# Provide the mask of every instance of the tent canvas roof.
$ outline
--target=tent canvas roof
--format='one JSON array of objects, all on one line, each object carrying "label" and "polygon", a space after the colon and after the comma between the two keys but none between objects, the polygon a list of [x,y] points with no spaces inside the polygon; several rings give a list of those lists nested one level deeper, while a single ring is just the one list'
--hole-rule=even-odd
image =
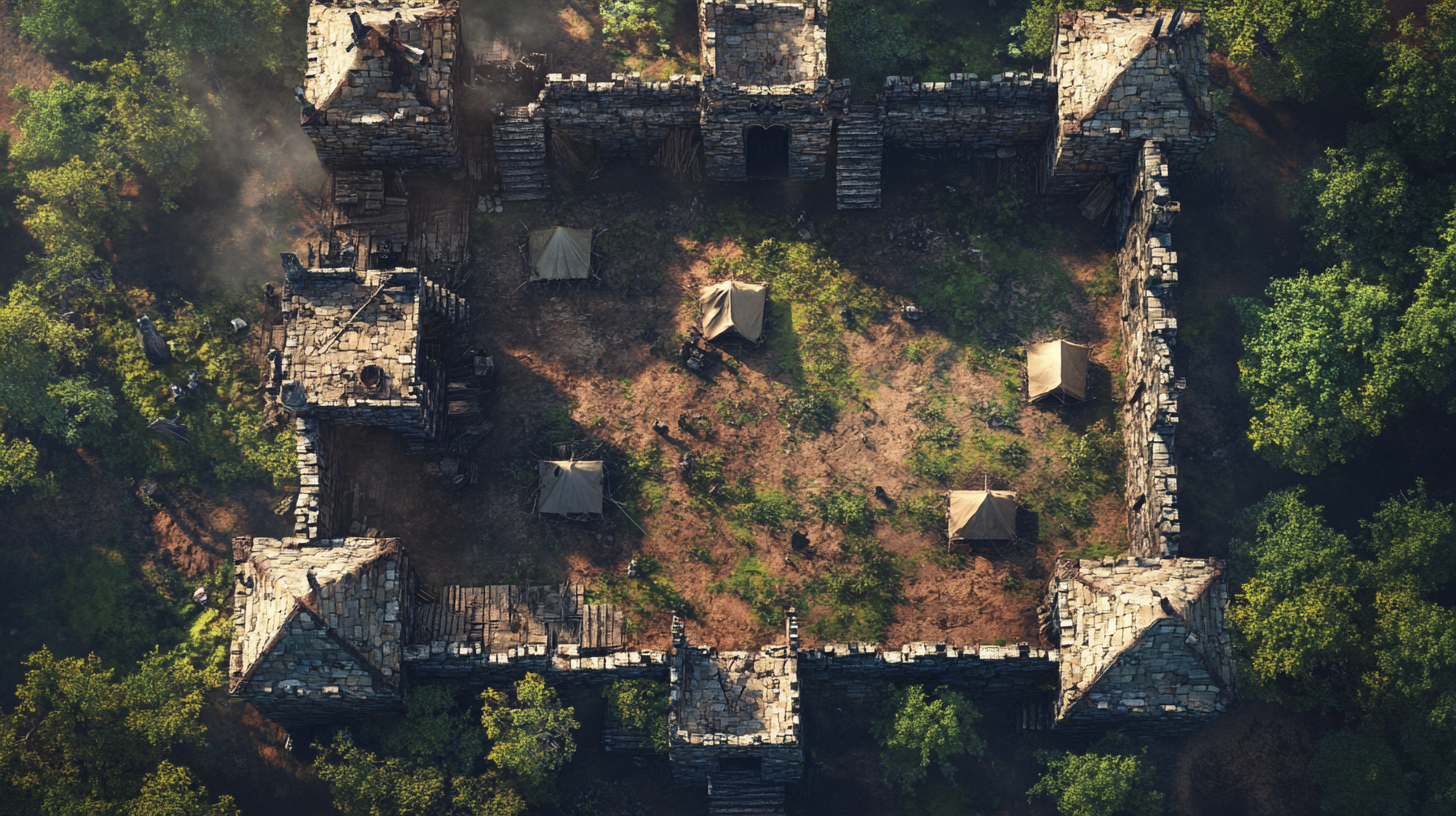
[{"label": "tent canvas roof", "polygon": [[1016,493],[1011,491],[950,491],[949,496],[949,514],[948,533],[951,540],[1008,540],[1015,537],[1016,523]]},{"label": "tent canvas roof", "polygon": [[529,245],[532,268],[530,280],[583,279],[589,277],[592,235],[590,230],[556,227],[531,231],[529,235]]},{"label": "tent canvas roof", "polygon": [[1086,398],[1086,372],[1088,360],[1088,348],[1059,340],[1027,346],[1027,362],[1029,399],[1034,401],[1050,395],[1059,390],[1066,396],[1080,400]]},{"label": "tent canvas roof", "polygon": [[729,280],[707,286],[701,290],[700,303],[703,313],[703,332],[706,339],[712,341],[732,332],[751,342],[758,342],[762,335],[764,313],[766,302],[766,288],[762,285]]},{"label": "tent canvas roof", "polygon": [[603,463],[599,461],[563,461],[539,461],[540,498],[538,504],[538,512],[566,514],[581,513],[601,513],[603,505]]}]

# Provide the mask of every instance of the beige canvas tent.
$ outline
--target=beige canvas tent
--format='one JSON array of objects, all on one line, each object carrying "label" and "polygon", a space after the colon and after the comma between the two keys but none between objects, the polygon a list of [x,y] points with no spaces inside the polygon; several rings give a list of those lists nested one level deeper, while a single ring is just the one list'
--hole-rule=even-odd
[{"label": "beige canvas tent", "polygon": [[1066,399],[1083,400],[1086,396],[1086,379],[1089,348],[1058,340],[1027,346],[1027,357],[1028,387],[1029,400],[1035,401],[1050,396]]},{"label": "beige canvas tent", "polygon": [[758,342],[762,336],[764,314],[766,306],[766,289],[763,285],[739,282],[730,280],[704,287],[700,295],[700,303],[703,313],[703,336],[708,340],[741,338],[751,342]]},{"label": "beige canvas tent", "polygon": [[1017,505],[1015,492],[989,490],[949,491],[948,535],[951,540],[1009,540],[1015,538]]},{"label": "beige canvas tent", "polygon": [[529,235],[529,251],[531,267],[531,280],[551,280],[584,279],[589,277],[592,235],[590,230],[557,227],[531,231]]},{"label": "beige canvas tent", "polygon": [[538,467],[540,490],[537,511],[541,513],[575,514],[580,513],[601,513],[603,505],[603,463],[599,461],[540,461]]}]

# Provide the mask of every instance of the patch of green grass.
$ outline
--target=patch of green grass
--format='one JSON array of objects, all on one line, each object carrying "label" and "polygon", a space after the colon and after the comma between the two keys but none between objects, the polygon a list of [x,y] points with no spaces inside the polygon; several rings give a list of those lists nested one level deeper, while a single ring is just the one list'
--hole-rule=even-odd
[{"label": "patch of green grass", "polygon": [[836,526],[850,534],[867,534],[875,521],[875,514],[867,498],[860,492],[846,488],[836,491],[822,494],[816,498],[815,503],[821,517],[825,522]]},{"label": "patch of green grass", "polygon": [[623,612],[623,627],[626,634],[637,634],[646,630],[646,621],[652,616],[672,612],[691,613],[688,602],[673,586],[669,575],[654,556],[644,555],[637,558],[639,578],[631,578],[620,572],[605,572],[598,576],[587,591],[587,603],[616,604]]},{"label": "patch of green grass", "polygon": [[756,422],[763,418],[767,412],[757,400],[734,398],[726,398],[717,402],[714,406],[715,411],[725,424],[735,428],[740,428],[747,424]]},{"label": "patch of green grass", "polygon": [[1045,467],[1036,469],[1037,480],[1029,494],[1028,504],[1049,517],[1042,522],[1059,519],[1083,529],[1090,527],[1094,520],[1090,506],[1101,497],[1113,494],[1122,487],[1122,447],[1120,435],[1106,421],[1098,421],[1082,436],[1064,429],[1052,428],[1047,435],[1053,455],[1065,468]]},{"label": "patch of green grass", "polygon": [[687,557],[709,566],[717,566],[718,563],[707,546],[701,543],[693,543],[687,547],[685,553]]},{"label": "patch of green grass", "polygon": [[946,528],[946,501],[945,494],[941,492],[923,492],[912,496],[902,498],[896,507],[898,516],[917,530],[924,533],[944,532]]},{"label": "patch of green grass", "polygon": [[807,513],[792,495],[782,490],[772,490],[758,491],[750,489],[749,494],[734,510],[734,520],[744,524],[756,524],[775,531],[785,531],[788,527],[790,522],[801,521],[807,518]]},{"label": "patch of green grass", "polygon": [[815,607],[809,627],[812,632],[827,639],[879,641],[894,618],[896,607],[904,601],[900,586],[903,576],[901,560],[875,542],[852,535],[843,544],[844,559],[822,574],[809,579],[804,583],[804,591]]},{"label": "patch of green grass", "polygon": [[1097,297],[1112,297],[1120,294],[1120,281],[1117,256],[1110,256],[1094,270],[1092,277],[1085,286],[1087,294]]},{"label": "patch of green grass", "polygon": [[634,516],[645,515],[661,505],[665,494],[664,463],[661,449],[655,446],[643,447],[627,451],[627,459],[622,475],[613,491],[616,498],[628,506]]},{"label": "patch of green grass", "polygon": [[800,588],[792,580],[771,574],[757,556],[749,554],[736,561],[730,576],[707,587],[710,592],[733,595],[748,603],[753,621],[761,626],[775,626],[783,623],[785,611],[789,606],[801,605]]}]

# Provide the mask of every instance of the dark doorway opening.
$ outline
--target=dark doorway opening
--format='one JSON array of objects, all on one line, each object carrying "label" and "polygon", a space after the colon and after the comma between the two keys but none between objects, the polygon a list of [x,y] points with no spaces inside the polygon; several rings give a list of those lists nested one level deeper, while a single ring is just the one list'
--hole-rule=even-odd
[{"label": "dark doorway opening", "polygon": [[747,174],[749,178],[787,178],[789,163],[789,131],[786,126],[775,125],[766,128],[761,126],[749,126],[745,131]]},{"label": "dark doorway opening", "polygon": [[761,758],[755,757],[719,757],[718,762],[719,773],[749,774],[761,775]]}]

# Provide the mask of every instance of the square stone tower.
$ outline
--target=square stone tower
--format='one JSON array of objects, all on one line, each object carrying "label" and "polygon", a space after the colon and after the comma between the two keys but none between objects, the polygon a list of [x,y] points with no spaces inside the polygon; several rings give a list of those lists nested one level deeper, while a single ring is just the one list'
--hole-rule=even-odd
[{"label": "square stone tower", "polygon": [[453,169],[458,163],[455,104],[457,59],[461,56],[459,2],[452,0],[375,0],[371,2],[311,3],[308,24],[308,63],[302,97],[302,125],[314,142],[320,161],[329,168],[387,165],[414,168]]},{"label": "square stone tower", "polygon": [[1060,12],[1052,51],[1051,76],[1057,84],[1056,118],[1048,147],[1049,185],[1052,192],[1083,192],[1108,175],[1124,172],[1132,168],[1145,139],[1159,144],[1174,170],[1187,169],[1216,135],[1209,91],[1204,27],[1200,13],[1134,10],[1128,13],[1075,11]]}]

